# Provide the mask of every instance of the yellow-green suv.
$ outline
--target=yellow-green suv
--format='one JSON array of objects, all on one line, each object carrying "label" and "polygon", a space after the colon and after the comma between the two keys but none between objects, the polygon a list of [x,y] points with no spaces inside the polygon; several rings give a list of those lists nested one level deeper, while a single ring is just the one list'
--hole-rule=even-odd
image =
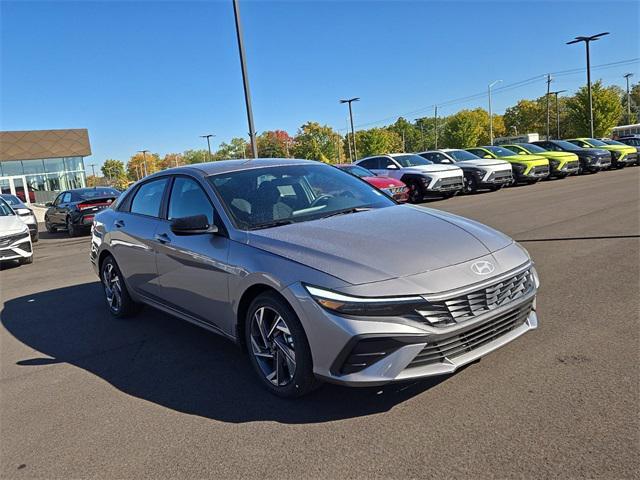
[{"label": "yellow-green suv", "polygon": [[573,139],[568,139],[567,141],[582,148],[595,148],[605,150],[611,153],[612,160],[611,167],[614,168],[623,168],[624,166],[632,164],[636,161],[637,153],[634,147],[626,145],[608,144],[600,140],[591,138],[577,138]]},{"label": "yellow-green suv", "polygon": [[529,154],[519,154],[511,150],[501,146],[484,146],[466,149],[468,151],[482,158],[506,160],[511,163],[513,171],[514,179],[515,183],[527,183],[532,184],[537,182],[548,176],[550,172],[549,161],[545,158],[541,156]]},{"label": "yellow-green suv", "polygon": [[550,151],[546,150],[540,146],[528,143],[515,143],[502,145],[520,155],[533,155],[545,157],[549,161],[550,169],[549,177],[560,178],[564,178],[570,175],[578,175],[580,165],[579,158],[576,154],[568,152]]}]

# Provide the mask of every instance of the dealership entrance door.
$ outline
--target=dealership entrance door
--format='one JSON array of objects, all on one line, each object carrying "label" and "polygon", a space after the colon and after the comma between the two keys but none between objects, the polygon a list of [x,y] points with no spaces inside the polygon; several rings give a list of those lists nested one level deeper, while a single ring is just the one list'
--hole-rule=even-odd
[{"label": "dealership entrance door", "polygon": [[26,204],[30,204],[32,199],[30,197],[25,176],[8,176],[6,177],[0,177],[0,190],[2,194],[11,194],[16,196]]}]

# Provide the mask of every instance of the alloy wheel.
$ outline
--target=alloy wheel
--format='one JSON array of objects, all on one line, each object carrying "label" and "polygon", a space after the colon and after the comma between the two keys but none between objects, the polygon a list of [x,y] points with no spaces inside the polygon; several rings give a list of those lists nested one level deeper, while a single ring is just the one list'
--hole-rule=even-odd
[{"label": "alloy wheel", "polygon": [[107,302],[111,310],[115,313],[119,313],[122,306],[122,289],[118,273],[113,263],[108,263],[103,270],[102,278]]},{"label": "alloy wheel", "polygon": [[262,373],[269,382],[278,387],[283,387],[292,382],[296,371],[296,359],[294,342],[289,327],[281,315],[271,307],[263,306],[256,310],[251,320],[250,335],[251,351]]}]

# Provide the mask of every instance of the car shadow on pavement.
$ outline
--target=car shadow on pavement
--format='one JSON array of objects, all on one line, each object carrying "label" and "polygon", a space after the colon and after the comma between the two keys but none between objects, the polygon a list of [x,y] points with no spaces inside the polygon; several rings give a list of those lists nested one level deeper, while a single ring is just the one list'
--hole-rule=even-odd
[{"label": "car shadow on pavement", "polygon": [[137,317],[126,320],[115,320],[107,313],[99,281],[39,293],[7,301],[1,314],[2,325],[18,340],[42,353],[44,357],[16,359],[16,364],[22,368],[56,368],[47,365],[67,363],[91,372],[125,393],[181,412],[227,422],[275,421],[290,424],[316,423],[363,416],[388,411],[396,405],[428,390],[449,377],[445,376],[409,383],[393,384],[382,387],[350,388],[327,384],[317,391],[303,398],[292,400],[278,398],[267,392],[258,382],[245,355],[235,344],[223,338],[151,308],[145,308]]}]

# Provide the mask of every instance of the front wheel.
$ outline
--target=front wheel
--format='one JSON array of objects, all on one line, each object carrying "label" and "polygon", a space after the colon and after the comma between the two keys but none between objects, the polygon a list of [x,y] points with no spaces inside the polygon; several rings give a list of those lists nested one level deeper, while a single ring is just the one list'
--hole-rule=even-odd
[{"label": "front wheel", "polygon": [[34,258],[33,254],[29,257],[28,257],[20,259],[19,263],[22,265],[31,264],[33,263]]},{"label": "front wheel", "polygon": [[251,363],[262,384],[273,394],[283,397],[297,397],[305,395],[315,389],[319,384],[313,373],[311,353],[304,330],[295,313],[287,303],[274,293],[265,293],[258,296],[249,307],[245,321],[245,339]]},{"label": "front wheel", "polygon": [[45,219],[45,227],[48,233],[55,233],[57,232],[57,228],[51,225],[47,219]]},{"label": "front wheel", "polygon": [[473,176],[464,179],[464,193],[470,194],[471,193],[475,193],[478,189],[478,183],[477,179]]},{"label": "front wheel", "polygon": [[425,194],[421,185],[417,181],[413,181],[408,184],[409,188],[409,202],[414,204],[421,203],[424,199]]}]

